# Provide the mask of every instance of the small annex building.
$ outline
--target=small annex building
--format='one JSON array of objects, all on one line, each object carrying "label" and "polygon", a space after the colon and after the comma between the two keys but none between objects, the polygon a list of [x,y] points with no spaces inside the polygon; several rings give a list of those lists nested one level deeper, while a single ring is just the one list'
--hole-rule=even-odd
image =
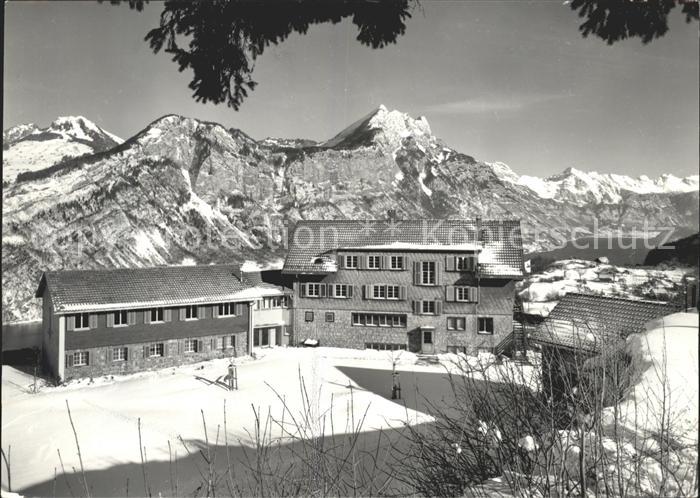
[{"label": "small annex building", "polygon": [[[205,266],[167,266],[144,268],[52,271],[43,273],[35,297],[43,299],[42,347],[44,364],[48,372],[58,379],[126,373],[248,353],[254,345],[256,330],[264,330],[269,345],[271,335],[281,343],[288,335],[290,290],[280,283],[278,272],[241,272],[237,265],[209,265]],[[261,327],[256,327],[256,318],[261,320]],[[258,332],[259,340],[264,332]]]}]

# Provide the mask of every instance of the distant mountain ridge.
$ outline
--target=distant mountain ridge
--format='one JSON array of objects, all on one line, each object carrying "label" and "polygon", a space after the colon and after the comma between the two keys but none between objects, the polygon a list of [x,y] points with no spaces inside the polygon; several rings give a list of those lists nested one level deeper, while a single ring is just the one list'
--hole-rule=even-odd
[{"label": "distant mountain ridge", "polygon": [[91,121],[81,116],[66,116],[57,118],[47,128],[41,128],[33,123],[17,125],[8,129],[3,132],[3,183],[13,182],[19,174],[29,172],[41,170],[52,166],[65,159],[101,152],[105,151],[123,142],[122,139],[106,131]]},{"label": "distant mountain ridge", "polygon": [[[579,189],[548,199],[519,181],[519,176],[500,163],[488,164],[453,149],[433,134],[427,121],[382,106],[324,142],[299,139],[266,139],[257,141],[240,130],[177,115],[162,116],[125,141],[111,147],[27,173],[19,181],[7,183],[3,198],[3,287],[3,321],[36,318],[40,312],[31,292],[42,270],[176,264],[188,259],[198,263],[255,261],[271,262],[283,257],[287,230],[299,219],[383,219],[391,208],[399,218],[522,218],[524,243],[528,252],[550,249],[563,239],[592,234],[594,227],[607,233],[635,234],[646,225],[683,227],[698,231],[698,190],[641,193],[619,187],[617,198],[597,197]],[[14,143],[43,143],[25,139],[36,131]],[[69,133],[59,127],[47,133]],[[14,130],[15,137],[27,131]]]}]

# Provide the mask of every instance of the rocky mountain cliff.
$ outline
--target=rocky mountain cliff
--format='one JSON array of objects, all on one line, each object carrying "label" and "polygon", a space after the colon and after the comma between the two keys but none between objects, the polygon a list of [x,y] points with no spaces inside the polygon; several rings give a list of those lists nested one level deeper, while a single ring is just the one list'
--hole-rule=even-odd
[{"label": "rocky mountain cliff", "polygon": [[592,231],[596,219],[599,231],[630,234],[649,226],[698,227],[698,192],[637,192],[620,188],[618,200],[573,200],[560,196],[546,197],[519,181],[519,177],[503,164],[486,164],[452,149],[432,134],[426,118],[415,119],[382,106],[326,142],[269,138],[258,142],[239,130],[175,115],[160,118],[126,141],[107,150],[67,160],[23,175],[5,187],[3,195],[3,321],[38,318],[40,309],[32,293],[42,270],[162,264],[258,261],[271,263],[283,257],[287,228],[298,219],[384,218],[390,208],[401,218],[438,218],[451,217],[522,218],[528,250],[551,248],[563,240]]}]

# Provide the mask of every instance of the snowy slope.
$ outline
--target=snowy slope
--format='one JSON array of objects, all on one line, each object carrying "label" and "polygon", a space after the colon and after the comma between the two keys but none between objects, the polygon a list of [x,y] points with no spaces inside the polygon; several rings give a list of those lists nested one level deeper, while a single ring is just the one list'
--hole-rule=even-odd
[{"label": "snowy slope", "polygon": [[91,121],[81,116],[69,116],[58,118],[46,128],[38,128],[35,124],[21,125],[6,130],[3,134],[3,181],[12,182],[20,173],[41,170],[59,163],[62,159],[75,157],[104,151],[124,142],[120,138],[104,130]]}]

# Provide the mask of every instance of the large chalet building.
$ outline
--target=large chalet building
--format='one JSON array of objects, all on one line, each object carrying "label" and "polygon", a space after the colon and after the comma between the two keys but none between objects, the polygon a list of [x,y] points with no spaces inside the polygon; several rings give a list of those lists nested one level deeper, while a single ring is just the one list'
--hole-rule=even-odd
[{"label": "large chalet building", "polygon": [[300,221],[292,232],[283,272],[291,277],[294,293],[293,327],[298,337],[318,340],[321,345],[352,348],[403,349],[422,353],[491,351],[513,333],[514,284],[524,275],[522,241],[519,221],[503,220],[390,220],[384,221]]},{"label": "large chalet building", "polygon": [[523,277],[523,254],[519,221],[502,220],[424,220],[392,221],[300,221],[290,235],[288,253],[282,271],[244,272],[234,265],[176,266],[145,268],[45,272],[35,296],[43,299],[43,359],[49,373],[60,379],[132,372],[249,353],[256,347],[297,345],[312,338],[321,346],[405,350],[424,353],[492,351],[513,335],[514,283]]}]

